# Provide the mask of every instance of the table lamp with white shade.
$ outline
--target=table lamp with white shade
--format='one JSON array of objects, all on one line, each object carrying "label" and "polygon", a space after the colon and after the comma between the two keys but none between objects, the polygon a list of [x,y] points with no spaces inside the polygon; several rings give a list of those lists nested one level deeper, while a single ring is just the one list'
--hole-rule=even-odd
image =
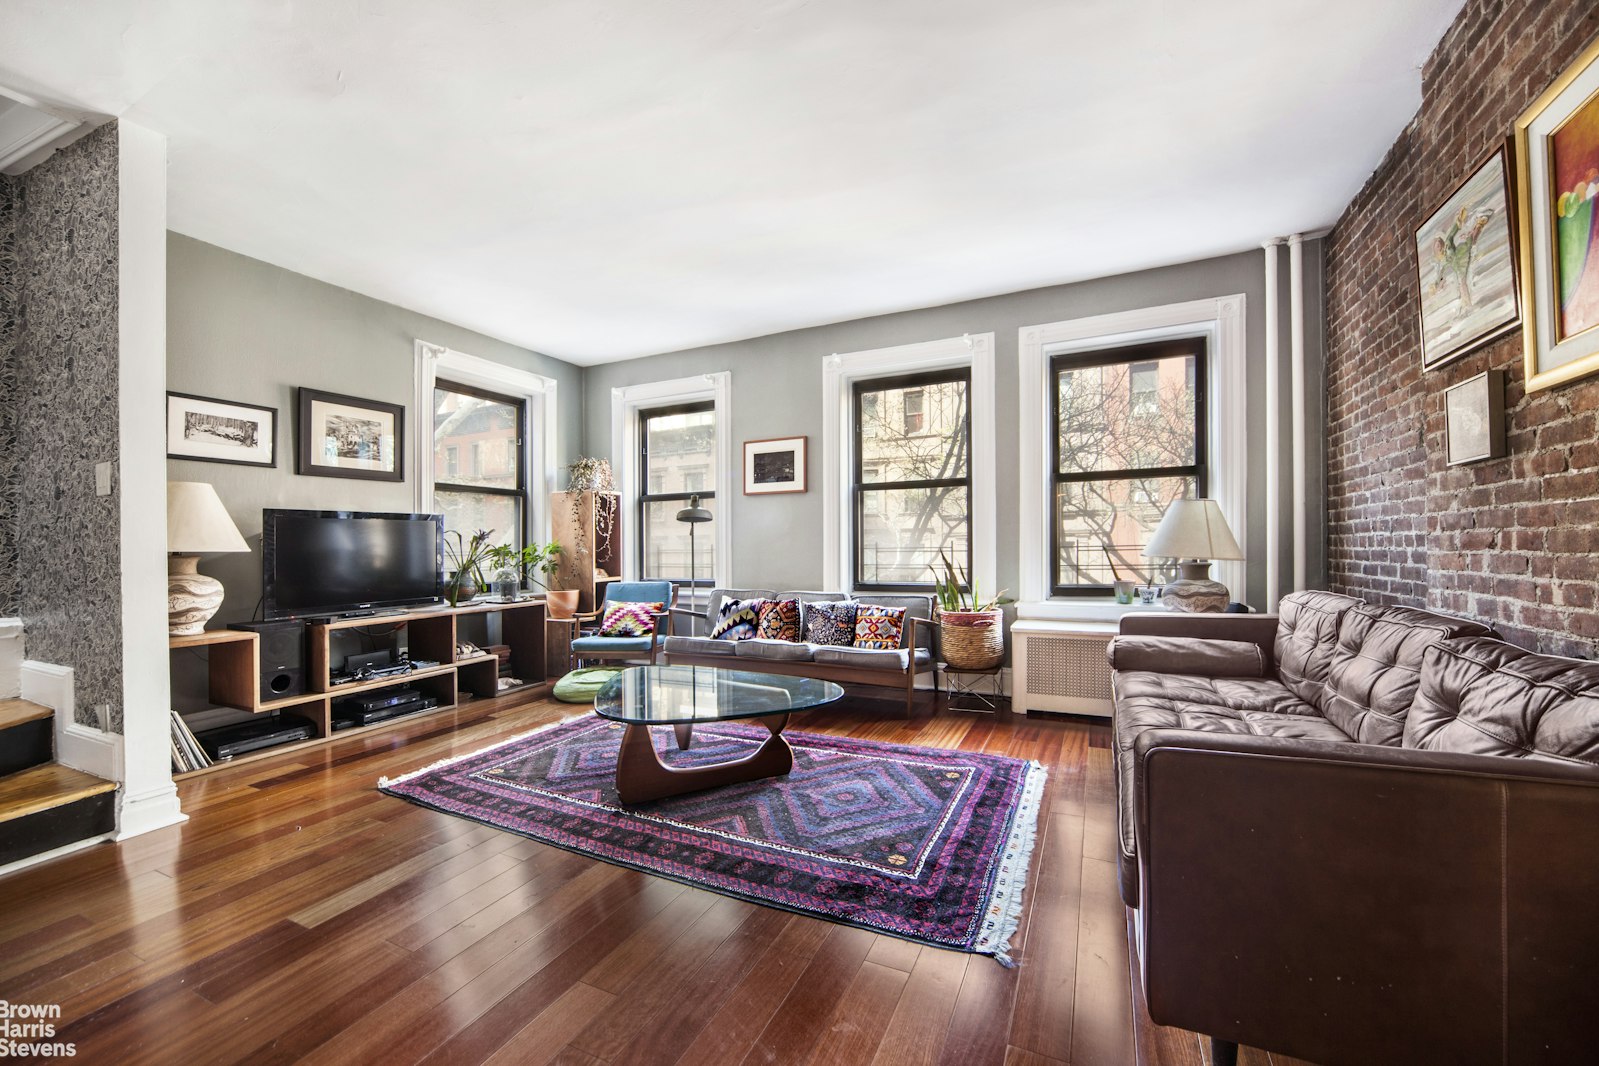
[{"label": "table lamp with white shade", "polygon": [[206,623],[217,611],[223,601],[223,586],[214,578],[197,572],[199,555],[250,551],[249,546],[239,532],[211,484],[195,482],[167,482],[167,515],[169,562],[169,634],[190,635],[202,633]]},{"label": "table lamp with white shade", "polygon": [[1160,524],[1143,550],[1144,557],[1179,560],[1181,578],[1166,585],[1162,600],[1171,610],[1200,612],[1221,612],[1227,609],[1231,598],[1227,586],[1210,578],[1210,561],[1215,560],[1240,560],[1244,557],[1216,501],[1209,499],[1181,499],[1170,504]]}]

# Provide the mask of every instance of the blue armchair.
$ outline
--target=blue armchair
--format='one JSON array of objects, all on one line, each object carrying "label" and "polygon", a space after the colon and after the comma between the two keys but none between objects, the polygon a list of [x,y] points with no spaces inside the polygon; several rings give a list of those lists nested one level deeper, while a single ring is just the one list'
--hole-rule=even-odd
[{"label": "blue armchair", "polygon": [[[591,615],[574,620],[576,634],[570,642],[571,666],[575,667],[579,661],[627,661],[655,663],[665,639],[671,632],[671,613],[676,601],[676,588],[667,581],[608,582],[600,608]],[[599,635],[598,624],[611,604],[630,602],[662,602],[665,606],[655,617],[655,632],[649,636],[635,637],[613,637]]]}]

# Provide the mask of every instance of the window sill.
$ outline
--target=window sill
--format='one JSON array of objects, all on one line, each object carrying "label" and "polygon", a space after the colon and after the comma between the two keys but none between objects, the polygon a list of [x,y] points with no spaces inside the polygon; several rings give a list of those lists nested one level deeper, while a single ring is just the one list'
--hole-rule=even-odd
[{"label": "window sill", "polygon": [[1076,599],[1061,598],[1048,600],[1020,602],[1016,606],[1018,621],[1080,621],[1113,622],[1128,614],[1158,612],[1167,614],[1167,609],[1159,604],[1118,604],[1101,598],[1091,599]]}]

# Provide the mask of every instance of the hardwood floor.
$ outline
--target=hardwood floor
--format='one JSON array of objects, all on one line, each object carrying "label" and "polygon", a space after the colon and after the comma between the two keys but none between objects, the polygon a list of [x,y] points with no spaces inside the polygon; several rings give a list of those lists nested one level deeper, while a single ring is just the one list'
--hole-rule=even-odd
[{"label": "hardwood floor", "polygon": [[[1050,1066],[1057,1063],[1198,1066],[1205,1061],[1196,1035],[1151,1025],[1132,982],[1126,916],[1116,891],[1114,798],[1107,730],[1103,725],[925,709],[904,721],[891,702],[853,698],[794,723],[797,729],[1037,758],[1051,771],[1029,883],[1027,913],[1013,946],[1018,968],[757,906],[598,862],[379,794],[376,781],[572,714],[569,706],[512,696],[182,783],[187,824],[58,860],[0,879],[0,999],[62,1005],[58,1039],[77,1044],[78,1061],[132,1063],[635,1064],[922,1064]],[[1287,1060],[1247,1051],[1252,1066],[1288,1066]]]}]

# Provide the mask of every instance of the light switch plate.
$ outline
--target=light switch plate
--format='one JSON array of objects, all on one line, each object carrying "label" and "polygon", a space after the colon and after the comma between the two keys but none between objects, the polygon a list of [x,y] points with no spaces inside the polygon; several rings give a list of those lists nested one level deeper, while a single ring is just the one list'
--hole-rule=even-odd
[{"label": "light switch plate", "polygon": [[95,490],[97,496],[110,496],[112,491],[112,463],[108,461],[95,464]]}]

